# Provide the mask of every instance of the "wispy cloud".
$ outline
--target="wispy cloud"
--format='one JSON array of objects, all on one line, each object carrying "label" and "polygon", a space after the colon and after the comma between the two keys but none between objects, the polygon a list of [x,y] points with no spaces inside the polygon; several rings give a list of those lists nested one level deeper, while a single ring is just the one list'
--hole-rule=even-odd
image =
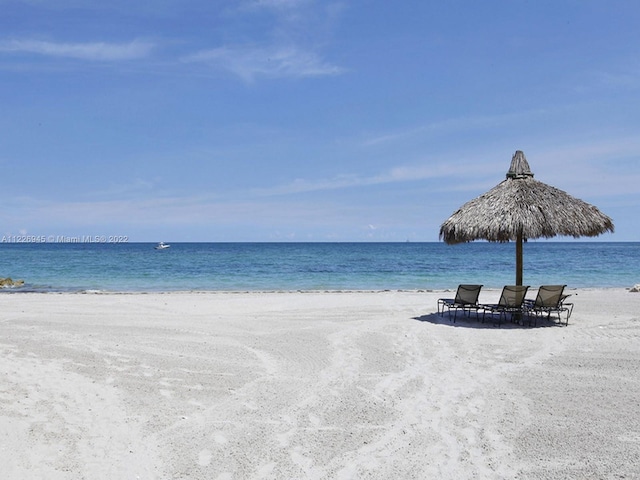
[{"label": "wispy cloud", "polygon": [[410,138],[421,137],[431,134],[440,134],[457,133],[470,130],[490,129],[537,118],[552,113],[549,109],[537,109],[528,111],[490,115],[480,115],[450,118],[397,131],[372,135],[363,141],[362,145],[367,147],[396,142],[404,141]]},{"label": "wispy cloud", "polygon": [[338,175],[332,178],[311,180],[297,179],[287,184],[261,189],[255,189],[251,193],[256,196],[263,196],[286,195],[310,192],[372,186],[386,184],[419,181],[455,175],[446,164],[426,164],[413,166],[398,166],[374,175]]},{"label": "wispy cloud", "polygon": [[314,52],[302,50],[296,47],[262,47],[240,46],[227,46],[198,52],[183,58],[187,62],[198,62],[229,71],[249,82],[260,76],[271,78],[295,77],[311,77],[342,74],[344,70],[323,60]]},{"label": "wispy cloud", "polygon": [[[289,183],[251,191],[253,196],[276,196],[414,182],[424,182],[433,191],[442,191],[479,194],[494,186],[505,178],[514,151],[493,146],[473,152],[457,150],[438,155],[426,156],[416,163],[396,166],[372,175],[356,174],[343,174],[328,178],[294,180]],[[634,137],[619,137],[614,140],[562,144],[528,152],[528,159],[537,179],[568,191],[573,195],[596,197],[637,194],[637,186],[640,181],[640,170],[637,166],[640,148],[640,141]]]},{"label": "wispy cloud", "polygon": [[154,46],[153,43],[137,40],[127,43],[110,43],[102,42],[80,43],[64,43],[36,40],[9,40],[0,42],[0,52],[33,54],[51,57],[58,57],[92,61],[119,61],[136,59],[145,57],[149,55]]},{"label": "wispy cloud", "polygon": [[249,24],[252,28],[243,36],[230,37],[224,44],[201,50],[183,57],[183,62],[198,63],[214,69],[230,72],[248,83],[260,78],[296,78],[334,76],[346,72],[344,68],[327,59],[325,48],[332,44],[334,26],[340,18],[338,2],[318,2],[314,0],[240,0],[231,15],[231,19],[241,19],[237,27],[242,30]]},{"label": "wispy cloud", "polygon": [[253,0],[245,5],[248,7],[257,8],[284,9],[288,9],[299,8],[299,7],[310,3],[310,0]]},{"label": "wispy cloud", "polygon": [[120,198],[127,197],[136,197],[141,195],[145,195],[154,190],[158,181],[158,177],[151,179],[133,179],[126,183],[118,184],[113,184],[101,191],[92,192],[94,196],[107,197],[116,197]]}]

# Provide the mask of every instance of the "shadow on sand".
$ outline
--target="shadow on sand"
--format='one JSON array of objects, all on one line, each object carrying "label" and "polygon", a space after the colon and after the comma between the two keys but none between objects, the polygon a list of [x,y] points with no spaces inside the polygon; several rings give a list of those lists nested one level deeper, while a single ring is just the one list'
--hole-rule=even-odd
[{"label": "shadow on sand", "polygon": [[481,313],[477,318],[474,314],[467,316],[459,316],[455,319],[447,313],[441,314],[435,312],[417,317],[413,317],[414,320],[440,325],[446,325],[454,327],[483,329],[490,328],[515,329],[547,328],[554,327],[564,327],[567,325],[558,322],[553,318],[549,319],[543,318],[531,319],[525,317],[519,320],[515,318],[500,319],[499,315],[495,314],[488,314],[483,318]]}]

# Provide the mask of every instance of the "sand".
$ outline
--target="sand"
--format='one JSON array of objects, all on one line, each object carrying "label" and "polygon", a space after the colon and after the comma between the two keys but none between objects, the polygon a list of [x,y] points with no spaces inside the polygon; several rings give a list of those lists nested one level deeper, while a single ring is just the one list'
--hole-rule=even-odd
[{"label": "sand", "polygon": [[[508,324],[499,328],[460,317],[456,323],[435,314],[437,298],[453,293],[408,291],[125,294],[1,294],[0,301],[0,478],[4,479],[465,479],[640,479],[640,294],[620,289],[572,290],[575,309],[567,327],[545,323],[535,329]],[[499,291],[482,291],[481,301],[496,302]]]}]

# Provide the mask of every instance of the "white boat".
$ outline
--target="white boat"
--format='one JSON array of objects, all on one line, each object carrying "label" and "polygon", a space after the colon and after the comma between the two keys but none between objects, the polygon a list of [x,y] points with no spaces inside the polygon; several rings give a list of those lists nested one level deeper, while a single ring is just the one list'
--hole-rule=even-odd
[{"label": "white boat", "polygon": [[163,243],[165,242],[159,242],[154,248],[157,250],[161,250],[169,248],[171,246],[168,244]]}]

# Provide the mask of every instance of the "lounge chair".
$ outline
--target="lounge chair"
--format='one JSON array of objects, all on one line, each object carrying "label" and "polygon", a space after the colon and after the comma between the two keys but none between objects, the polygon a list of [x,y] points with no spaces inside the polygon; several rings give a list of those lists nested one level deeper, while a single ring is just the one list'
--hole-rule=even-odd
[{"label": "lounge chair", "polygon": [[498,304],[482,304],[478,306],[483,310],[483,323],[487,312],[499,314],[499,320],[498,324],[502,323],[503,316],[506,320],[507,313],[511,315],[512,321],[516,318],[521,319],[521,315],[526,311],[524,307],[525,295],[530,287],[526,286],[508,285],[509,286],[504,286]]},{"label": "lounge chair", "polygon": [[461,309],[463,312],[468,311],[470,316],[471,310],[475,310],[477,318],[479,309],[478,298],[482,285],[476,285],[462,284],[458,286],[456,293],[455,298],[442,298],[438,299],[438,313],[443,316],[446,307],[448,310],[449,316],[452,309],[454,310],[454,322],[456,321],[457,315],[457,311]]},{"label": "lounge chair", "polygon": [[565,323],[567,325],[573,309],[573,304],[564,302],[570,295],[564,294],[565,285],[542,285],[539,289],[535,300],[525,300],[525,308],[530,318],[533,317],[537,321],[537,317],[546,314],[549,320],[552,313],[557,313],[559,322],[562,322],[562,314],[566,314]]}]

